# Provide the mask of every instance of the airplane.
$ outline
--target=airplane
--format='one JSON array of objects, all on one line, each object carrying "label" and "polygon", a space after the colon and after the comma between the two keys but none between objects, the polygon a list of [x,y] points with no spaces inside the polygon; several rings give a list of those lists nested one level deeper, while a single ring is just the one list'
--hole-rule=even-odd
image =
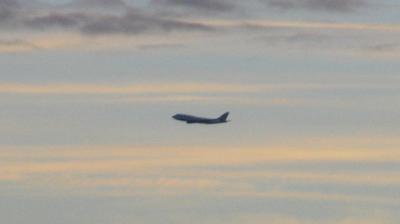
[{"label": "airplane", "polygon": [[215,124],[224,123],[228,122],[227,118],[229,114],[229,112],[224,113],[224,114],[217,118],[208,118],[198,117],[190,115],[184,114],[177,114],[171,117],[173,118],[180,121],[184,121],[189,124],[195,123],[208,124]]}]

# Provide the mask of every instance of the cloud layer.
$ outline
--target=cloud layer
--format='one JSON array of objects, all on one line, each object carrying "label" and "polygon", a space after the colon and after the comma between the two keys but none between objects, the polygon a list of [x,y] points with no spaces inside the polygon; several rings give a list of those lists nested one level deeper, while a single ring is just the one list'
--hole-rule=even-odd
[{"label": "cloud layer", "polygon": [[[4,34],[0,48],[0,52],[22,52],[51,49],[70,49],[74,47],[78,49],[106,49],[130,46],[134,45],[133,49],[146,49],[140,46],[192,46],[195,42],[204,45],[211,41],[227,40],[237,38],[235,43],[226,41],[226,45],[233,45],[238,46],[246,44],[246,48],[260,46],[276,47],[288,50],[281,45],[295,46],[300,51],[307,49],[330,52],[335,49],[335,53],[349,54],[352,50],[354,55],[383,55],[396,56],[398,49],[379,48],[385,50],[373,51],[374,46],[397,45],[397,38],[400,28],[398,24],[388,23],[347,22],[341,19],[335,19],[337,15],[354,15],[356,10],[366,9],[370,7],[366,1],[360,0],[301,0],[297,1],[287,0],[280,1],[270,0],[255,0],[245,4],[238,1],[228,1],[224,0],[212,1],[151,0],[135,5],[122,0],[116,1],[92,0],[76,0],[56,5],[42,2],[19,0],[0,0],[0,32]],[[307,10],[309,19],[295,20],[282,14],[281,10]],[[47,44],[54,42],[48,38],[59,32],[58,44]],[[280,18],[269,17],[270,13],[279,12]],[[147,42],[138,43],[138,38],[147,38]],[[378,43],[373,42],[378,37],[383,40]],[[380,32],[388,33],[383,39]],[[121,36],[127,39],[112,39]],[[323,44],[324,40],[329,40],[329,44]],[[261,45],[267,41],[269,45]],[[216,48],[222,44],[215,44]]]},{"label": "cloud layer", "polygon": [[[163,33],[177,31],[213,31],[224,27],[215,27],[209,24],[199,22],[194,20],[190,15],[185,14],[184,18],[175,14],[162,10],[162,7],[156,7],[156,10],[152,10],[131,6],[122,1],[111,1],[85,0],[73,1],[65,5],[57,6],[35,3],[27,4],[23,4],[15,0],[1,0],[0,5],[0,16],[3,29],[29,29],[38,31],[42,31],[55,29],[70,30],[76,31],[85,34],[131,34],[154,33]],[[294,1],[286,0],[284,1],[267,1],[266,3],[273,8],[275,7],[289,9],[301,8],[314,9],[322,9],[336,11],[349,11],[364,4],[358,0],[345,1],[337,0],[310,0]],[[202,1],[194,0],[190,1],[170,0],[159,0],[152,3],[154,5],[160,5],[193,9],[198,9],[208,11],[230,11],[235,8],[234,3],[229,3],[226,1]],[[207,13],[199,17],[210,18]]]},{"label": "cloud layer", "polygon": [[[284,148],[278,146],[260,147],[216,147],[174,147],[82,146],[80,147],[6,147],[0,154],[0,166],[6,175],[0,175],[0,181],[23,185],[29,189],[55,187],[60,191],[65,191],[73,195],[78,194],[112,196],[180,195],[187,194],[217,195],[227,197],[257,197],[320,201],[335,201],[355,203],[372,203],[397,204],[399,202],[381,194],[381,187],[399,186],[398,171],[386,173],[379,170],[371,171],[371,169],[351,171],[351,164],[365,164],[398,163],[399,153],[395,149],[391,150],[361,149],[353,148],[342,149],[333,147],[324,149],[320,146],[314,146],[316,149],[294,147]],[[378,187],[376,192],[352,194],[348,192],[334,191],[316,191],[302,189],[301,185],[348,185],[350,191],[355,187],[359,189],[368,185],[372,189]],[[340,164],[349,164],[345,171],[328,168]],[[271,189],[264,185],[276,186],[276,182],[286,183]],[[311,167],[297,170],[296,166]],[[320,166],[320,170],[315,171],[315,166]],[[106,186],[110,191],[101,191]],[[372,181],[371,175],[376,176]],[[26,150],[32,153],[27,154]]]},{"label": "cloud layer", "polygon": [[287,10],[303,9],[310,10],[321,10],[329,12],[351,12],[356,10],[360,8],[366,4],[363,0],[267,0],[263,2],[265,2],[271,7]]},{"label": "cloud layer", "polygon": [[[71,3],[73,10],[64,10],[58,7],[52,7],[49,5],[42,6],[40,12],[29,6],[22,5],[15,0],[2,0],[0,3],[0,16],[3,25],[9,24],[13,24],[12,28],[3,26],[4,29],[29,29],[39,31],[57,29],[77,31],[86,34],[138,34],[150,32],[159,33],[178,31],[212,31],[213,28],[202,24],[178,19],[160,15],[156,13],[152,13],[126,6],[124,2],[120,1],[114,2],[112,4],[107,1],[77,1]],[[80,10],[86,6],[97,6],[105,9],[96,10]],[[113,6],[110,11],[106,9],[109,5]],[[112,8],[119,7],[115,10]]]},{"label": "cloud layer", "polygon": [[235,4],[231,2],[223,0],[154,0],[153,3],[156,4],[161,4],[165,6],[177,7],[178,6],[185,7],[193,9],[208,11],[213,11],[220,12],[231,11],[235,8]]},{"label": "cloud layer", "polygon": [[1,0],[0,3],[0,23],[2,23],[6,22],[14,17],[20,6],[17,1],[13,0]]}]

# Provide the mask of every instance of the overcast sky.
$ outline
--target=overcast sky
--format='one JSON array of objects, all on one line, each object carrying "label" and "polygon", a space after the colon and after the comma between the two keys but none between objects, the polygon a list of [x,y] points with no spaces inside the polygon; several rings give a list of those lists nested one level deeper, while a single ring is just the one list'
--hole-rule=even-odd
[{"label": "overcast sky", "polygon": [[[59,224],[204,223],[222,224],[241,223],[302,224],[392,224],[400,222],[400,141],[398,137],[400,133],[400,1],[393,0],[131,0],[0,0],[0,195],[0,220],[5,223]],[[190,125],[170,119],[176,113],[186,113],[216,118],[226,111],[230,112],[230,123],[214,126]]]}]

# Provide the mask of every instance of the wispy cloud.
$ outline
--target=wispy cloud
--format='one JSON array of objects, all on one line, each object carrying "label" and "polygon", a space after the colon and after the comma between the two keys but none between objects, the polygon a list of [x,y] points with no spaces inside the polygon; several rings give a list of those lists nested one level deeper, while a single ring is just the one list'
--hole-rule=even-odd
[{"label": "wispy cloud", "polygon": [[268,46],[272,45],[278,47],[283,45],[286,46],[303,46],[310,47],[312,46],[315,50],[319,47],[324,47],[325,49],[329,47],[336,48],[338,47],[334,45],[335,41],[334,42],[335,37],[324,33],[320,31],[310,32],[312,31],[298,31],[294,30],[294,32],[273,32],[269,34],[264,34],[258,37],[254,38],[257,42],[259,42]]},{"label": "wispy cloud", "polygon": [[[0,175],[0,181],[25,186],[25,190],[37,187],[44,189],[54,187],[60,191],[64,191],[70,194],[94,194],[115,196],[130,195],[173,195],[191,194],[214,195],[226,197],[255,197],[278,198],[305,200],[335,201],[357,203],[397,203],[394,199],[378,194],[361,194],[353,195],[341,192],[307,191],[289,190],[286,185],[294,186],[308,184],[327,184],[353,187],[376,186],[396,186],[400,184],[397,172],[385,173],[381,171],[350,171],[344,173],[340,170],[300,170],[280,169],[268,170],[258,166],[263,163],[284,165],[302,162],[311,164],[316,162],[324,164],[330,161],[343,162],[343,161],[372,163],[393,161],[398,162],[399,154],[396,150],[371,150],[351,148],[342,149],[338,148],[327,149],[319,146],[313,149],[294,147],[285,148],[273,146],[267,147],[202,147],[192,148],[188,147],[136,146],[77,146],[73,147],[4,147],[0,154],[0,167],[6,175]],[[282,183],[279,187],[267,188],[259,187],[277,182]],[[254,165],[253,169],[239,169],[244,165]]]},{"label": "wispy cloud", "polygon": [[138,49],[143,50],[150,50],[167,49],[178,49],[183,48],[186,46],[182,44],[167,44],[163,43],[165,44],[146,44],[140,45],[139,44]]},{"label": "wispy cloud", "polygon": [[[40,6],[41,10],[37,10],[33,7],[29,5],[25,6],[20,4],[15,0],[3,0],[0,3],[0,14],[3,24],[12,24],[12,26],[3,26],[2,29],[10,30],[21,29],[26,29],[34,31],[42,31],[58,29],[70,31],[84,34],[99,35],[122,34],[126,35],[151,34],[156,34],[174,32],[204,32],[217,31],[226,29],[239,28],[245,25],[262,28],[274,27],[285,28],[349,29],[358,30],[399,31],[398,25],[382,24],[363,24],[341,23],[308,22],[288,21],[268,21],[257,19],[250,21],[243,19],[219,21],[207,16],[199,18],[210,18],[209,21],[194,20],[191,16],[183,17],[177,16],[173,14],[158,13],[142,8],[127,7],[125,2],[121,1],[112,1],[112,3],[106,1],[86,0],[74,1],[69,5],[79,6],[72,9],[65,10],[57,7],[48,5]],[[324,8],[328,10],[349,10],[363,3],[359,0],[344,1],[340,0],[312,0],[292,1],[288,0],[286,1],[267,1],[268,4],[289,8],[303,7],[318,8]],[[234,8],[233,3],[222,1],[200,1],[158,0],[157,4],[222,11]],[[82,10],[79,8],[90,6],[99,6],[104,9],[94,10]],[[108,6],[116,6],[117,10],[112,8]],[[110,8],[107,12],[106,8]]]},{"label": "wispy cloud", "polygon": [[[372,108],[368,102],[374,101],[376,105],[386,106],[386,102],[376,98],[370,98],[372,92],[381,93],[397,91],[398,87],[397,83],[365,84],[322,84],[318,83],[310,84],[299,83],[265,84],[212,83],[205,82],[191,83],[170,82],[168,83],[106,84],[60,83],[44,84],[0,83],[0,90],[1,102],[19,105],[27,103],[32,104],[55,103],[59,104],[66,103],[82,103],[94,105],[173,105],[185,104],[189,105],[250,106],[256,108],[281,107],[305,108],[310,107],[338,109],[362,108]],[[333,97],[329,96],[334,92],[342,92],[341,96]],[[365,95],[364,97],[355,97],[354,93]],[[387,100],[395,100],[395,96]]]},{"label": "wispy cloud", "polygon": [[146,104],[159,103],[175,103],[180,102],[201,104],[236,105],[258,106],[262,107],[267,106],[302,106],[306,105],[319,104],[316,102],[312,102],[304,100],[284,98],[280,98],[252,97],[224,96],[216,96],[194,95],[181,95],[176,95],[152,96],[132,96],[116,99],[104,100],[100,102],[113,103],[120,103],[135,104],[142,103]]},{"label": "wispy cloud", "polygon": [[362,0],[260,0],[267,3],[271,7],[287,10],[305,9],[308,10],[322,10],[328,12],[349,12],[354,11],[366,5],[366,2]]},{"label": "wispy cloud", "polygon": [[19,39],[0,39],[0,52],[8,52],[12,53],[13,52],[23,52],[41,49],[38,46],[30,42]]},{"label": "wispy cloud", "polygon": [[257,84],[213,83],[181,83],[152,83],[130,84],[111,84],[107,85],[101,84],[65,84],[61,83],[47,84],[32,84],[10,83],[0,83],[0,93],[15,94],[137,94],[160,93],[239,93],[258,93],[276,91],[303,91],[305,90],[316,91],[338,89],[379,89],[396,87],[396,85],[384,84],[371,85],[361,84],[322,84],[318,83],[310,84],[299,83],[279,84]]},{"label": "wispy cloud", "polygon": [[[111,167],[120,170],[128,170],[132,168],[147,168],[151,167],[156,168],[186,166],[197,166],[224,165],[230,166],[250,164],[260,164],[264,162],[294,162],[331,161],[386,162],[392,161],[398,162],[400,152],[395,149],[376,150],[376,148],[366,149],[356,147],[345,149],[338,147],[331,147],[331,149],[319,149],[322,147],[306,148],[285,147],[279,146],[257,147],[193,147],[189,149],[183,146],[175,147],[145,146],[147,147],[129,146],[83,146],[79,147],[4,147],[4,151],[0,155],[3,165],[15,164],[12,166],[6,166],[8,170],[18,171],[21,168],[35,170],[39,172],[66,172],[71,168],[71,173],[75,169],[85,168],[85,170],[94,172]],[[29,150],[35,154],[25,154],[26,150]],[[54,169],[46,169],[50,165],[55,165]],[[23,161],[27,159],[31,160],[31,164]],[[87,160],[92,160],[92,163],[86,163]],[[81,164],[81,166],[70,167],[74,165]],[[16,164],[15,161],[19,158],[20,159]],[[154,153],[148,154],[149,150]]]},{"label": "wispy cloud", "polygon": [[383,44],[378,44],[366,47],[367,50],[371,52],[376,52],[380,53],[387,52],[392,52],[397,51],[400,47],[400,45],[397,43],[381,43]]},{"label": "wispy cloud", "polygon": [[153,4],[161,4],[165,6],[177,7],[178,6],[185,7],[198,10],[213,11],[220,12],[231,11],[236,8],[232,1],[218,0],[153,0]]},{"label": "wispy cloud", "polygon": [[78,26],[82,22],[89,18],[85,14],[81,13],[66,13],[50,12],[50,13],[46,15],[33,17],[25,20],[24,25],[28,27],[29,28],[41,30],[47,30],[53,28],[74,28]]},{"label": "wispy cloud", "polygon": [[318,22],[296,21],[288,21],[266,20],[243,20],[239,21],[231,20],[196,20],[208,25],[213,25],[218,27],[224,27],[243,28],[250,27],[254,29],[286,28],[305,29],[315,29],[338,30],[356,30],[375,31],[396,32],[400,32],[400,25],[396,24],[383,24],[361,23],[347,23],[325,22]]},{"label": "wispy cloud", "polygon": [[[287,85],[289,86],[259,85],[225,84],[201,83],[170,83],[168,84],[148,84],[126,85],[96,85],[84,84],[68,85],[56,84],[50,85],[0,84],[0,94],[11,94],[19,98],[14,103],[24,99],[22,98],[38,95],[43,95],[47,97],[56,97],[67,96],[62,101],[69,99],[75,102],[78,100],[72,96],[80,95],[80,99],[87,103],[116,104],[145,104],[176,103],[214,104],[235,105],[270,106],[299,106],[319,103],[300,99],[296,99],[281,97],[261,97],[256,95],[268,92],[295,91],[322,88],[317,86],[303,86]],[[245,94],[248,96],[239,96],[236,94]],[[60,99],[54,98],[57,102]]]},{"label": "wispy cloud", "polygon": [[3,25],[8,24],[12,24],[12,26],[4,26],[1,28],[10,30],[21,29],[26,29],[34,31],[54,30],[55,29],[70,30],[74,32],[79,32],[83,34],[126,34],[133,35],[145,33],[160,33],[178,31],[182,32],[187,31],[213,31],[212,27],[190,21],[182,20],[170,17],[162,16],[155,13],[151,13],[137,8],[127,7],[114,11],[104,11],[104,9],[110,6],[123,6],[125,3],[121,1],[112,3],[108,3],[105,1],[93,1],[88,0],[72,2],[72,6],[81,6],[85,8],[85,6],[101,6],[102,10],[86,11],[76,7],[72,10],[63,10],[56,7],[44,6],[39,12],[32,7],[21,5],[15,0],[2,0],[0,3],[0,14]]},{"label": "wispy cloud", "polygon": [[[60,50],[69,49],[76,50],[114,48],[127,50],[146,49],[146,46],[181,45],[198,47],[198,43],[209,40],[210,33],[214,41],[234,35],[240,36],[247,35],[250,39],[257,35],[263,35],[269,37],[274,37],[282,35],[275,30],[292,30],[297,33],[281,37],[287,42],[304,40],[310,42],[317,42],[328,35],[310,35],[314,30],[332,32],[337,32],[335,37],[344,36],[342,32],[356,32],[360,31],[373,32],[377,35],[384,32],[394,37],[400,32],[399,24],[377,23],[324,22],[328,20],[283,20],[269,19],[261,14],[256,13],[251,16],[238,16],[234,18],[219,16],[209,12],[232,12],[241,7],[250,6],[234,1],[201,1],[159,0],[149,1],[146,7],[135,6],[124,1],[78,0],[63,4],[56,5],[34,2],[23,4],[16,0],[1,0],[0,5],[0,31],[7,34],[12,39],[21,40],[31,45],[0,46],[0,52],[22,52],[52,49]],[[260,1],[256,1],[249,5],[265,3],[273,8],[277,8],[337,11],[351,11],[362,6],[366,2],[359,0],[344,1],[340,0]],[[344,39],[350,39],[354,37],[339,39],[332,38],[333,45],[339,49],[349,49],[348,46],[355,46],[351,49],[358,49],[357,41],[343,43]],[[63,44],[48,44],[50,38],[54,42],[53,36],[57,34],[64,34],[58,36]],[[184,9],[186,13],[175,13],[161,8],[176,9]],[[374,38],[374,34],[361,37],[365,43]],[[161,41],[166,38],[173,41]],[[147,42],[140,42],[147,37]],[[73,41],[71,45],[71,36]]]},{"label": "wispy cloud", "polygon": [[154,15],[148,15],[134,11],[131,11],[121,16],[111,16],[101,17],[93,21],[86,23],[81,27],[81,31],[86,34],[137,34],[149,32],[155,32],[159,31],[163,32],[180,31],[214,31],[213,27],[207,26],[207,25],[195,22],[182,20],[166,18],[159,17]]},{"label": "wispy cloud", "polygon": [[125,1],[121,0],[111,0],[113,1],[105,0],[73,0],[69,2],[66,4],[62,6],[65,7],[70,7],[78,9],[83,7],[89,9],[89,10],[95,8],[107,9],[114,8],[119,8],[128,7],[128,5]]},{"label": "wispy cloud", "polygon": [[[236,214],[228,221],[222,223],[239,224],[243,223],[264,224],[267,219],[269,224],[307,224],[314,223],[314,221],[306,218],[296,217],[292,215],[278,215],[258,213],[251,212],[249,213],[246,212],[242,213]],[[385,213],[376,212],[375,214],[363,215],[357,216],[359,215],[349,214],[343,217],[327,218],[322,218],[317,221],[319,224],[355,224],[359,223],[368,224],[374,224],[378,223],[385,224],[393,224],[393,218],[389,218]]]},{"label": "wispy cloud", "polygon": [[53,84],[43,85],[21,84],[0,84],[0,93],[29,94],[135,94],[158,93],[196,93],[217,92],[221,93],[248,92],[257,92],[268,89],[268,86],[247,85],[235,84],[192,83],[191,83],[166,83],[162,84],[143,84],[121,85],[82,84]]},{"label": "wispy cloud", "polygon": [[16,14],[20,6],[18,2],[14,0],[0,0],[0,24],[7,22],[12,19]]}]

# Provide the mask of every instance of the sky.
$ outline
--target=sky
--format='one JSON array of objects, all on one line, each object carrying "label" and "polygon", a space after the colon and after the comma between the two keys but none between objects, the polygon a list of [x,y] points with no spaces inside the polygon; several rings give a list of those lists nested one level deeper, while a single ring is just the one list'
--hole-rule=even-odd
[{"label": "sky", "polygon": [[[200,223],[223,224],[248,223],[295,224],[394,224],[400,222],[400,139],[400,63],[400,1],[394,0],[118,0],[0,0],[0,219],[2,223],[25,224],[130,224],[135,223],[166,224]],[[177,112],[216,118],[226,111],[230,112],[230,122],[220,125],[188,125],[170,118]]]}]

